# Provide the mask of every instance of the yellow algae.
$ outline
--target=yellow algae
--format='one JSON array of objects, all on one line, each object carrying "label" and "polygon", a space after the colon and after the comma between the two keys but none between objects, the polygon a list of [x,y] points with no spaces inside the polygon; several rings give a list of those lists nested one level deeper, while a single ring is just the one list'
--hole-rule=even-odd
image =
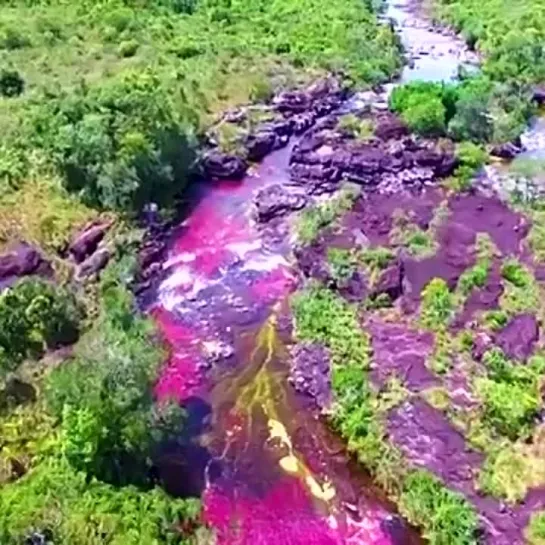
[{"label": "yellow algae", "polygon": [[299,470],[299,462],[294,455],[290,455],[282,458],[279,462],[280,467],[287,473],[292,474],[298,474]]},{"label": "yellow algae", "polygon": [[310,491],[313,496],[326,502],[331,501],[335,497],[336,493],[335,489],[332,484],[328,481],[324,482],[322,487],[316,480],[313,475],[309,472],[305,480],[308,487]]}]

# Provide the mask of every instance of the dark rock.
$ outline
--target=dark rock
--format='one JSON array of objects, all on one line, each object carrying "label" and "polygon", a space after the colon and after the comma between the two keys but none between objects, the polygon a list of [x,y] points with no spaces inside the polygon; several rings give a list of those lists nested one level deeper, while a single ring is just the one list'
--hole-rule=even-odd
[{"label": "dark rock", "polygon": [[305,113],[296,115],[291,118],[293,128],[293,132],[298,135],[302,133],[308,129],[312,126],[315,120],[315,115],[311,112]]},{"label": "dark rock", "polygon": [[264,131],[249,135],[246,141],[246,147],[249,161],[259,161],[276,148],[277,136],[274,132]]},{"label": "dark rock", "polygon": [[294,387],[296,391],[303,393],[311,397],[320,409],[327,408],[331,402],[331,387],[330,364],[329,354],[326,348],[318,344],[308,343],[303,343],[295,346],[292,351],[292,360],[289,381]]},{"label": "dark rock", "polygon": [[94,275],[101,271],[107,264],[110,258],[110,254],[109,250],[105,248],[100,248],[78,266],[76,273],[76,278],[80,280],[87,277]]},{"label": "dark rock", "polygon": [[515,158],[519,154],[521,150],[516,144],[511,142],[506,143],[497,145],[493,147],[490,151],[491,155],[495,156],[500,158],[509,160]]},{"label": "dark rock", "polygon": [[289,136],[293,133],[293,123],[291,119],[285,120],[279,120],[263,124],[263,125],[259,127],[259,132],[263,131],[267,132],[271,132],[275,134],[280,137]]},{"label": "dark rock", "polygon": [[545,102],[545,86],[536,86],[533,91],[532,100],[537,103],[538,106],[542,106]]},{"label": "dark rock", "polygon": [[396,515],[389,515],[381,521],[381,528],[383,532],[387,534],[390,539],[390,543],[393,545],[406,545],[408,541],[409,530],[406,524],[400,516]]},{"label": "dark rock", "polygon": [[52,271],[49,264],[35,248],[25,243],[20,243],[7,253],[0,255],[0,281],[2,281],[34,274],[48,274]]},{"label": "dark rock", "polygon": [[530,314],[522,314],[513,318],[498,334],[496,341],[498,345],[505,353],[509,358],[521,361],[524,361],[532,354],[534,346],[538,339],[539,335],[539,327],[536,317]]},{"label": "dark rock", "polygon": [[107,231],[111,226],[111,222],[104,222],[102,223],[95,223],[83,229],[75,235],[70,244],[68,250],[78,264],[90,255],[97,249],[98,245],[103,239]]},{"label": "dark rock", "polygon": [[481,361],[485,353],[492,347],[493,341],[491,337],[487,333],[481,332],[475,335],[472,349],[472,357],[477,361]]},{"label": "dark rock", "polygon": [[376,284],[372,290],[372,295],[375,297],[382,294],[388,295],[391,301],[394,301],[402,295],[403,291],[403,265],[401,261],[397,261],[385,269],[381,273]]},{"label": "dark rock", "polygon": [[378,117],[375,122],[375,126],[374,135],[383,140],[398,139],[408,134],[408,128],[399,118],[391,114],[385,114]]},{"label": "dark rock", "polygon": [[283,92],[273,99],[273,104],[277,110],[283,113],[300,113],[305,112],[311,107],[311,99],[307,93],[302,91],[293,91],[289,92]]},{"label": "dark rock", "polygon": [[241,179],[245,176],[248,166],[246,162],[241,158],[237,156],[222,153],[218,151],[210,151],[201,159],[201,165],[204,175],[216,179],[229,179],[236,180]]},{"label": "dark rock", "polygon": [[257,211],[257,217],[260,222],[264,222],[269,220],[274,217],[282,215],[290,211],[298,210],[304,207],[307,201],[307,196],[290,192],[286,188],[279,184],[274,184],[259,191],[254,201]]},{"label": "dark rock", "polygon": [[355,271],[350,277],[337,283],[337,287],[340,294],[348,300],[355,302],[364,300],[366,297],[368,292],[366,279],[364,277],[359,271]]}]

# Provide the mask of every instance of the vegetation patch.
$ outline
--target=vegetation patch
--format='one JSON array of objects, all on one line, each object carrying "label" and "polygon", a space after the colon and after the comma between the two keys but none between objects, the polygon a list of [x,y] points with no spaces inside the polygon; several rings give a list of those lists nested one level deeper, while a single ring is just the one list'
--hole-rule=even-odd
[{"label": "vegetation patch", "polygon": [[304,209],[299,217],[296,226],[296,234],[299,241],[303,244],[310,244],[317,239],[323,229],[332,225],[335,221],[341,217],[343,213],[351,209],[355,201],[359,194],[359,189],[351,187],[344,187],[337,195],[324,202],[320,202],[316,206]]},{"label": "vegetation patch", "polygon": [[541,511],[533,514],[531,518],[528,526],[526,530],[525,535],[530,545],[545,545],[545,512]]},{"label": "vegetation patch", "polygon": [[509,259],[502,265],[501,274],[505,281],[504,286],[504,291],[500,299],[500,307],[510,316],[518,314],[522,312],[537,312],[540,307],[540,291],[539,286],[532,272],[524,265],[515,259]]}]

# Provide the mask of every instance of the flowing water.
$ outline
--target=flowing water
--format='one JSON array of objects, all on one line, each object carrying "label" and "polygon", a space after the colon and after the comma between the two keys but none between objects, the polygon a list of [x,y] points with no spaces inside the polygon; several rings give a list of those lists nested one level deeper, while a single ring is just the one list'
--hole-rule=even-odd
[{"label": "flowing water", "polygon": [[[258,229],[252,218],[252,196],[261,188],[273,182],[288,183],[289,147],[269,155],[255,170],[239,183],[203,184],[194,196],[194,208],[172,237],[167,260],[163,264],[164,278],[151,311],[170,345],[170,358],[157,386],[158,397],[173,397],[185,405],[189,419],[183,444],[166,457],[161,470],[172,493],[203,492],[204,518],[216,531],[219,545],[388,545],[419,543],[419,539],[406,528],[368,476],[348,458],[341,443],[318,417],[308,401],[296,395],[288,381],[291,328],[287,315],[287,301],[297,282],[284,236]],[[394,19],[403,43],[414,58],[403,74],[403,79],[453,79],[459,63],[468,60],[463,44],[449,34],[432,31],[406,2],[389,6],[386,16]]]}]

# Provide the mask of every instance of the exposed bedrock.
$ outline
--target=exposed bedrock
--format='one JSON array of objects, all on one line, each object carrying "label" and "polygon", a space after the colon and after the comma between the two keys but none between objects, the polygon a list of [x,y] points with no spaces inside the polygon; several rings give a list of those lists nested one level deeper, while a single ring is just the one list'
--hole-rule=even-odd
[{"label": "exposed bedrock", "polygon": [[69,245],[68,250],[69,253],[77,263],[80,263],[96,251],[99,244],[104,238],[105,234],[112,225],[112,221],[100,221],[98,222],[93,222],[80,230],[72,239]]},{"label": "exposed bedrock", "polygon": [[328,407],[331,401],[331,390],[330,359],[328,351],[321,345],[310,343],[304,343],[293,346],[292,353],[290,375],[289,380],[297,391],[305,394],[311,398],[320,409],[324,409]]},{"label": "exposed bedrock", "polygon": [[539,326],[536,317],[531,314],[522,314],[514,317],[498,334],[496,341],[497,345],[501,348],[508,357],[515,360],[524,361],[533,353],[534,347],[539,337]]},{"label": "exposed bedrock", "polygon": [[291,189],[279,184],[273,184],[259,191],[254,199],[256,210],[256,214],[258,221],[265,222],[275,217],[283,215],[291,211],[298,210],[304,207],[307,202],[307,196],[300,192],[296,192]]},{"label": "exposed bedrock", "polygon": [[434,143],[406,136],[406,127],[391,114],[383,114],[376,120],[375,135],[365,140],[351,138],[336,130],[336,118],[327,118],[308,132],[294,148],[290,160],[290,175],[293,180],[307,188],[308,192],[317,194],[336,190],[342,181],[351,181],[366,187],[394,193],[403,187],[419,187],[433,183],[434,178],[449,176],[457,165],[453,150],[448,147],[440,147]]},{"label": "exposed bedrock", "polygon": [[[340,106],[347,97],[348,91],[336,78],[330,77],[318,81],[305,89],[281,92],[274,97],[270,105],[264,109],[273,119],[260,123],[240,142],[242,151],[237,153],[225,153],[216,148],[209,149],[200,159],[200,169],[203,176],[209,178],[239,180],[246,174],[250,162],[258,162],[273,151],[287,145],[291,136],[301,134],[312,126],[316,120],[329,114]],[[246,112],[238,110],[223,117],[220,123],[241,124],[247,120]]]},{"label": "exposed bedrock", "polygon": [[52,274],[52,268],[39,251],[32,246],[26,243],[19,243],[0,256],[0,286],[6,286],[20,278],[34,274],[46,276]]}]

